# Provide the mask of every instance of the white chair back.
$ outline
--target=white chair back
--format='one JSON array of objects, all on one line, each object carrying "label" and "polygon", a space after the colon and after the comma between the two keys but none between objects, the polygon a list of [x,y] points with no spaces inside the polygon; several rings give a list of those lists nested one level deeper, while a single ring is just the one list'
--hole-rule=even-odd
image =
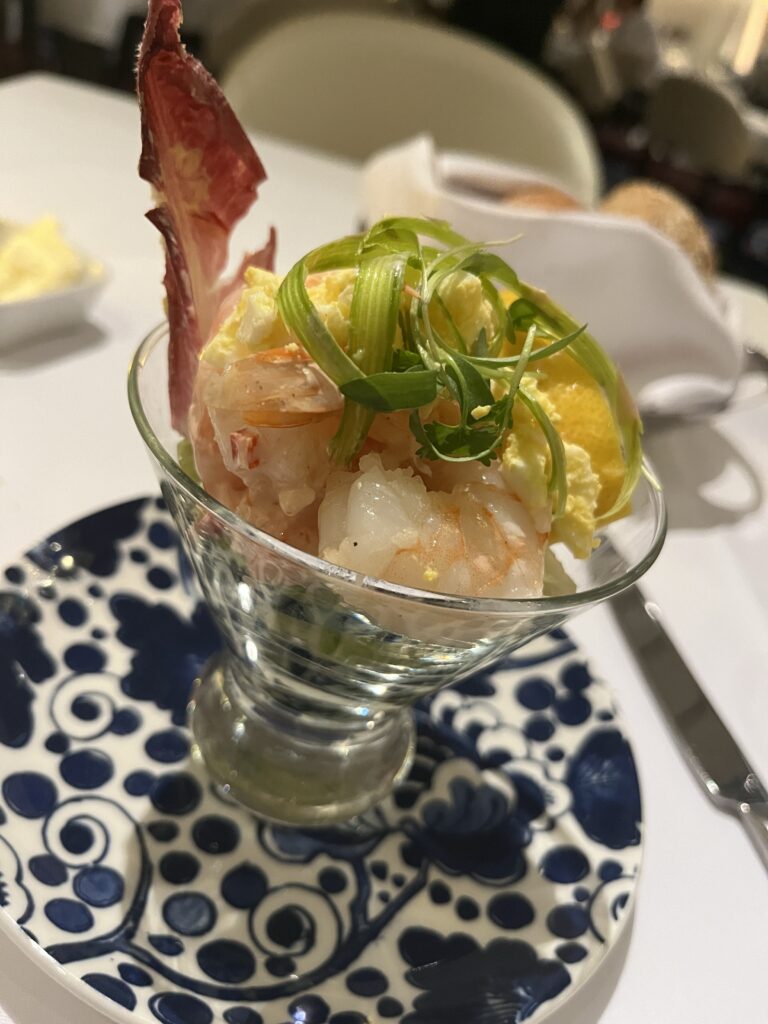
[{"label": "white chair back", "polygon": [[750,0],[651,0],[649,15],[664,37],[676,36],[693,69],[703,70],[730,56],[735,32],[738,38]]},{"label": "white chair back", "polygon": [[736,178],[742,174],[750,158],[750,143],[749,132],[737,102],[728,91],[716,84],[694,76],[674,76],[662,80],[650,99],[646,116],[646,123],[652,148],[665,150],[672,156],[679,155],[695,169]]},{"label": "white chair back", "polygon": [[568,97],[530,66],[500,50],[453,31],[414,19],[371,13],[334,11],[287,20],[249,42],[223,73],[223,88],[246,127],[360,160],[385,147],[424,131],[432,135],[439,149],[465,150],[537,168],[561,181],[566,189],[586,203],[594,202],[601,190],[600,163],[589,126]]}]

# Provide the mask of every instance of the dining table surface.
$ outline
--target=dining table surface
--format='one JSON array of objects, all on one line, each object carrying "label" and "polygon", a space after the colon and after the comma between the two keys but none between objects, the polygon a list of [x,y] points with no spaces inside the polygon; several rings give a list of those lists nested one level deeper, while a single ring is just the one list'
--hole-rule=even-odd
[{"label": "dining table surface", "polygon": [[[71,242],[104,262],[109,278],[85,324],[34,343],[0,346],[0,564],[5,565],[55,529],[100,508],[158,491],[156,480],[127,406],[126,385],[128,362],[143,336],[163,318],[163,259],[159,236],[143,214],[152,204],[148,185],[138,177],[139,115],[134,98],[40,73],[0,82],[0,216],[24,222],[48,211],[57,217]],[[646,1024],[650,1021],[698,1024],[756,1024],[767,1019],[768,878],[740,823],[715,808],[689,771],[606,605],[588,611],[568,625],[598,675],[612,686],[630,734],[640,778],[644,811],[644,859],[633,918],[621,941],[587,985],[548,1020],[580,1024]],[[661,609],[668,632],[759,774],[768,782],[768,395],[758,388],[743,394],[713,415],[648,424],[645,444],[663,485],[670,515],[665,549],[641,585]],[[278,270],[285,271],[310,248],[355,229],[359,219],[359,166],[268,137],[254,139],[268,174],[256,204],[234,233],[232,254],[261,245],[272,223],[278,229]],[[5,932],[0,932],[0,1004],[13,1024],[94,1024],[108,1019],[44,973]],[[748,329],[765,344],[768,334],[768,302],[753,290]]]}]

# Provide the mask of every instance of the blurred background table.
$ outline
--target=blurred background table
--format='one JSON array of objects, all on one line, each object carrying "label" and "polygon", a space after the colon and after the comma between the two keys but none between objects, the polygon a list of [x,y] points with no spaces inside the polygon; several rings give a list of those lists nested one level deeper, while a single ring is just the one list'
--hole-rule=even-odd
[{"label": "blurred background table", "polygon": [[[131,98],[37,74],[0,83],[3,159],[0,163],[0,195],[7,211],[24,221],[47,209],[58,216],[72,240],[107,262],[111,276],[88,324],[68,335],[0,352],[0,563],[5,563],[55,528],[96,509],[156,490],[156,483],[129,414],[125,393],[127,364],[141,337],[162,317],[162,260],[156,234],[142,216],[150,203],[148,187],[138,177],[139,128],[137,107]],[[644,799],[646,855],[634,922],[623,948],[552,1024],[645,1024],[649,1019],[719,1024],[726,1020],[757,1022],[765,1010],[764,972],[768,948],[764,871],[737,823],[716,812],[690,776],[606,609],[586,613],[572,628],[598,672],[614,686],[634,740]],[[768,780],[766,663],[768,659],[768,401],[764,394],[709,418],[650,429],[647,441],[667,491],[671,527],[667,547],[646,581],[647,592],[664,609],[670,633],[762,775]],[[235,235],[234,252],[260,242],[271,222],[279,228],[279,269],[285,271],[305,250],[356,227],[359,171],[355,164],[261,137],[257,145],[270,176],[255,207]],[[16,1024],[98,1024],[101,1018],[44,976],[21,951],[3,938],[0,1001]],[[768,338],[768,315],[758,296],[750,313],[752,329]]]},{"label": "blurred background table", "polygon": [[[637,176],[666,184],[682,194],[702,215],[719,248],[724,272],[763,283],[768,277],[768,3],[764,0],[519,0],[510,5],[494,0],[226,0],[186,0],[184,34],[187,44],[217,75],[225,75],[240,52],[280,24],[307,13],[369,11],[400,19],[405,33],[414,17],[492,42],[523,69],[531,63],[565,87],[590,120],[603,160],[602,176],[608,187]],[[26,70],[47,70],[126,91],[132,89],[134,60],[146,4],[141,0],[0,0],[0,77]],[[711,167],[684,132],[691,118],[673,120],[680,129],[669,138],[653,136],[647,113],[656,91],[671,76],[687,76],[731,92],[736,110],[732,118],[741,156]],[[711,121],[707,112],[713,105],[697,110],[696,119],[705,138],[722,130],[716,97]],[[489,139],[504,135],[500,123],[490,129]],[[361,102],[350,113],[365,109]]]}]

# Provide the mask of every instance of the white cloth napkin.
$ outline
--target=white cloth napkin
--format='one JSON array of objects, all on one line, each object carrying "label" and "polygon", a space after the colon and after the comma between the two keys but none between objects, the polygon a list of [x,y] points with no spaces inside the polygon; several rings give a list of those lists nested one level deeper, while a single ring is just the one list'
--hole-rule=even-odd
[{"label": "white cloth napkin", "polygon": [[474,240],[496,241],[521,237],[497,250],[525,280],[545,290],[591,331],[620,365],[644,413],[689,414],[726,402],[732,394],[741,368],[743,353],[734,316],[725,297],[705,284],[686,255],[664,236],[639,222],[592,212],[542,212],[506,207],[493,197],[479,198],[455,182],[473,183],[480,191],[499,194],[524,180],[562,185],[538,172],[458,153],[437,154],[429,136],[420,136],[374,156],[363,170],[362,213],[368,223],[390,215],[418,215],[448,220],[456,230]]}]

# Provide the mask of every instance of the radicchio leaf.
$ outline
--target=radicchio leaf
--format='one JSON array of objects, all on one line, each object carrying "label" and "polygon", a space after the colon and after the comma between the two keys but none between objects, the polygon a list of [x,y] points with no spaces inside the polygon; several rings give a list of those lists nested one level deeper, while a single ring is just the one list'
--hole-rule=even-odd
[{"label": "radicchio leaf", "polygon": [[[226,264],[228,245],[233,226],[249,210],[266,175],[263,166],[216,82],[199,62],[188,53],[180,41],[181,0],[150,0],[137,66],[137,85],[142,121],[142,150],[138,173],[153,186],[159,205],[146,215],[164,236],[166,247],[166,285],[170,334],[169,357],[169,387],[173,426],[184,434],[200,350],[216,323],[224,300],[233,289],[232,281],[221,286],[219,278]],[[274,232],[264,250],[246,259],[245,265],[271,266],[274,249]]]}]

